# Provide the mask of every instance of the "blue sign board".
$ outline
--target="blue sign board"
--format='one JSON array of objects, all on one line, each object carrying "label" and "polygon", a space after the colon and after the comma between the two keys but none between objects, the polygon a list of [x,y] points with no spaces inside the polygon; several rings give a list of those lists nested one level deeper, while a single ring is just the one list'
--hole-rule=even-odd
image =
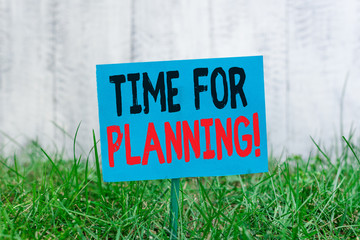
[{"label": "blue sign board", "polygon": [[219,176],[266,172],[268,168],[263,67],[263,56],[243,57],[132,63],[97,65],[97,80],[103,179],[108,182],[207,176]]}]

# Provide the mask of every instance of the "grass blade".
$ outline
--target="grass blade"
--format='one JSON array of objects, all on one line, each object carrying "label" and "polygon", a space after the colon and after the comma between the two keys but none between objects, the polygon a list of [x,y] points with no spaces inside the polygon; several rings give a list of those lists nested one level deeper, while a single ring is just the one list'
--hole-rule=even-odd
[{"label": "grass blade", "polygon": [[320,152],[326,159],[327,160],[329,165],[333,168],[334,168],[334,165],[332,164],[330,159],[320,147],[311,136],[310,137],[312,141],[316,146],[317,148]]},{"label": "grass blade", "polygon": [[351,145],[344,136],[342,137],[343,139],[346,143],[354,155],[359,165],[360,165],[360,161],[352,146]]},{"label": "grass blade", "polygon": [[45,152],[43,148],[40,148],[41,150],[47,158],[51,163],[54,168],[60,179],[64,182],[64,180],[61,173],[60,172],[58,168],[49,155]]},{"label": "grass blade", "polygon": [[100,164],[97,148],[97,143],[94,130],[93,131],[93,137],[94,151],[96,163],[96,171],[98,183],[98,189],[101,195],[103,193],[102,184],[101,173],[100,168]]}]

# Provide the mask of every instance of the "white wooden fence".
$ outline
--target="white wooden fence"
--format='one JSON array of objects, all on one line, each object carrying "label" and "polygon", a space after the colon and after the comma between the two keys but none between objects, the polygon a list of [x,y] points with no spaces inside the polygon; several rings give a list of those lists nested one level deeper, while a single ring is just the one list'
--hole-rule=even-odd
[{"label": "white wooden fence", "polygon": [[352,125],[358,137],[360,118],[360,1],[314,0],[297,1],[293,0],[257,0],[253,1],[241,0],[218,1],[214,0],[132,0],[108,0],[104,1],[90,0],[0,0],[0,149],[10,149],[14,140],[23,145],[36,138],[44,145],[60,147],[70,145],[72,141],[62,133],[62,129],[74,136],[77,125],[81,122],[78,142],[87,150],[91,149],[91,129],[98,130],[95,64],[107,63],[255,55],[264,54],[268,137],[271,149],[277,154],[285,148],[291,153],[302,153],[307,155],[312,145],[310,136],[327,146],[331,146],[342,134],[347,135]]}]

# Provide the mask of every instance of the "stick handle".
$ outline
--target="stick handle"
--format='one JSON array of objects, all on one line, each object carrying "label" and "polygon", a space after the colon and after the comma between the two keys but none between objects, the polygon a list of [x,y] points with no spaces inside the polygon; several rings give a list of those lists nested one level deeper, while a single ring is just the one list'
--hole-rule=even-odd
[{"label": "stick handle", "polygon": [[174,240],[178,238],[177,231],[178,218],[179,204],[179,192],[180,178],[176,178],[171,180],[171,191],[170,210],[170,231],[171,229],[170,236],[170,240]]}]

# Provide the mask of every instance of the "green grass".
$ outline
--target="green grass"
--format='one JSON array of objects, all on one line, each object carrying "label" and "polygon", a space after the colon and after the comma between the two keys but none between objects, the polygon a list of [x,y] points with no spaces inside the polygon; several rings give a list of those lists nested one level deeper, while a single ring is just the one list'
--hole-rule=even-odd
[{"label": "green grass", "polygon": [[[318,154],[304,159],[298,156],[292,156],[281,162],[271,157],[269,173],[237,176],[181,179],[180,207],[178,229],[180,239],[339,239],[359,239],[360,233],[360,175],[359,146],[352,145],[348,140],[344,139],[345,144],[341,156],[331,157],[321,150]],[[35,144],[27,147],[27,153],[11,157],[0,156],[0,239],[127,239],[167,239],[169,235],[169,218],[170,180],[143,181],[115,183],[106,183],[102,182],[97,158],[93,148],[89,155],[81,158],[66,159],[60,154],[50,154]]]}]

